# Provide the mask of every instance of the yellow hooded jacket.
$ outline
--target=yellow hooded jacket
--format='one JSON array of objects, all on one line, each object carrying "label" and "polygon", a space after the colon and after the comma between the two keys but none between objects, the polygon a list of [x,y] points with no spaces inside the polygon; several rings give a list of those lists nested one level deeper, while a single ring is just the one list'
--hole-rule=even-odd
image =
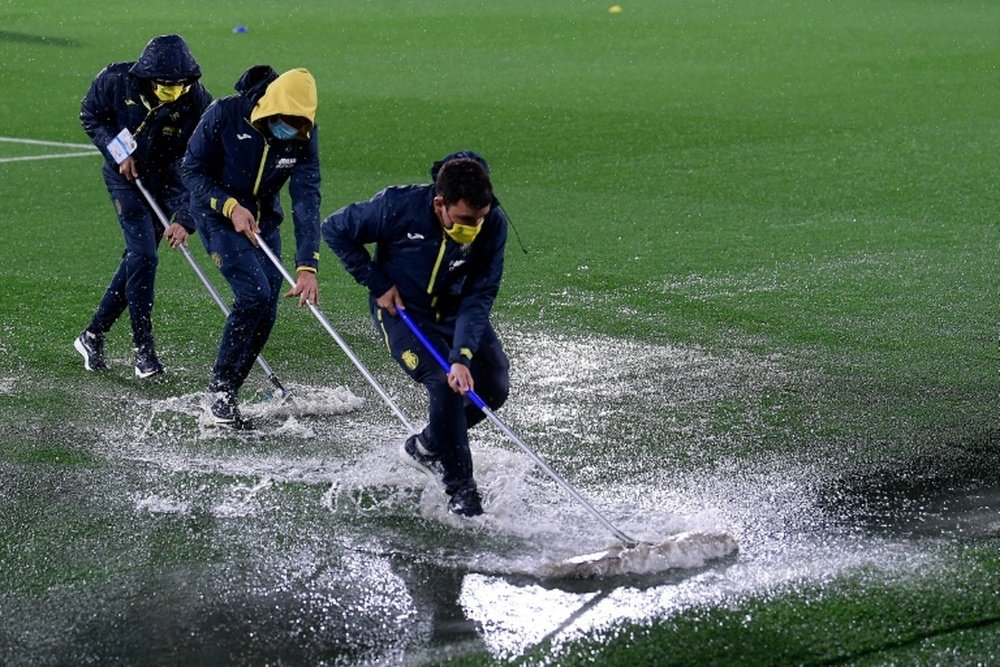
[{"label": "yellow hooded jacket", "polygon": [[[191,212],[200,229],[231,228],[231,215],[238,203],[248,209],[255,217],[266,239],[283,221],[280,192],[286,183],[293,182],[289,188],[297,249],[295,259],[297,270],[314,270],[318,263],[320,201],[320,169],[318,153],[319,126],[316,122],[316,88],[312,77],[304,68],[279,75],[268,65],[257,65],[246,71],[236,84],[237,94],[221,98],[206,110],[188,144],[181,170],[184,184],[191,196]],[[303,120],[294,123],[299,129],[301,141],[270,141],[264,118],[280,112]],[[265,125],[264,131],[255,131],[247,127],[253,117]]]},{"label": "yellow hooded jacket", "polygon": [[306,141],[314,124],[317,107],[317,89],[315,79],[306,68],[297,68],[285,72],[269,84],[264,94],[258,101],[251,114],[251,123],[259,130],[263,130],[266,119],[276,115],[294,116],[308,120],[308,125],[301,129],[298,138]]}]

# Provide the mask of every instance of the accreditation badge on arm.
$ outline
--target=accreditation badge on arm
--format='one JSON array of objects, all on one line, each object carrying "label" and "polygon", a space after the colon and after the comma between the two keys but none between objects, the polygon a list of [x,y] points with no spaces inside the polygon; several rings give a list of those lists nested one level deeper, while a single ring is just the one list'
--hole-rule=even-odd
[{"label": "accreditation badge on arm", "polygon": [[123,128],[113,140],[107,144],[107,149],[117,164],[120,164],[126,159],[137,149],[137,143],[132,134],[128,128]]}]

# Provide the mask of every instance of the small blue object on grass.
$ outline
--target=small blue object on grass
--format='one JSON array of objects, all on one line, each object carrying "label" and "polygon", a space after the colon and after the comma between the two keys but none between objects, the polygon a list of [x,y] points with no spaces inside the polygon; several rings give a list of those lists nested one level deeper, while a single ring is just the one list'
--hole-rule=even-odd
[{"label": "small blue object on grass", "polygon": [[233,28],[233,33],[240,34],[245,33],[248,31],[247,27],[242,25],[237,26]]}]

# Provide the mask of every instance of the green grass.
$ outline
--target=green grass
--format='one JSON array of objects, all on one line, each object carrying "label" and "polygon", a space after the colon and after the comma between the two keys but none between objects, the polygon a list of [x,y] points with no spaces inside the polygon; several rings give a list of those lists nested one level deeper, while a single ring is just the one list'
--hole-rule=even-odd
[{"label": "green grass", "polygon": [[[990,1],[699,0],[628,3],[614,16],[603,2],[331,2],[279,7],[272,2],[110,2],[97,8],[55,0],[15,0],[0,7],[0,135],[85,143],[77,118],[79,101],[95,73],[109,61],[134,59],[151,35],[175,31],[187,38],[213,94],[226,95],[243,69],[258,62],[310,68],[319,82],[324,214],[392,183],[424,181],[431,161],[456,148],[472,147],[490,159],[499,196],[530,252],[511,243],[496,320],[516,330],[539,330],[772,355],[817,378],[814,386],[773,390],[759,399],[774,411],[754,439],[769,452],[828,452],[846,440],[873,445],[865,456],[887,465],[908,457],[916,442],[931,459],[940,449],[987,452],[984,470],[996,469],[1000,379],[997,199],[1000,5]],[[88,449],[104,401],[136,391],[126,372],[84,378],[68,345],[87,321],[118,260],[121,238],[94,159],[0,163],[0,377],[17,377],[16,391],[0,395],[0,465],[57,476],[104,463]],[[997,579],[995,542],[955,550],[944,573],[907,582],[858,575],[817,587],[702,608],[579,643],[560,664],[840,663],[862,664],[996,660]],[[222,320],[180,257],[164,254],[158,279],[156,325],[162,353],[186,369],[142,390],[154,398],[198,391],[206,385]],[[265,354],[277,370],[308,380],[355,382],[355,374],[307,315],[286,305]],[[365,322],[363,295],[324,248],[320,277],[324,310],[376,371],[392,372]],[[0,581],[29,590],[90,575],[46,569],[38,579],[0,573]],[[722,435],[740,426],[739,406],[723,403],[711,412],[711,430]],[[129,343],[124,320],[108,338],[111,355],[127,360]],[[35,148],[0,142],[0,158],[36,154]],[[204,261],[199,240],[191,248]]]}]

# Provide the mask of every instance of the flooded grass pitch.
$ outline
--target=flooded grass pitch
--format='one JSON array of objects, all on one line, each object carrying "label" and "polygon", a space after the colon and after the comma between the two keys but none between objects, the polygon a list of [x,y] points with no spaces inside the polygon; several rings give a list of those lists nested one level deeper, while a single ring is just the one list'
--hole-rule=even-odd
[{"label": "flooded grass pitch", "polygon": [[[0,35],[4,77],[0,270],[0,665],[263,664],[651,664],[1000,664],[1000,538],[997,525],[1000,455],[996,182],[996,36],[1000,2],[758,2],[629,3],[618,14],[581,2],[429,3],[297,3],[276,20],[272,4],[242,3],[238,22],[206,20],[205,3],[132,3],[122,12],[64,0],[12,0]],[[132,60],[150,37],[177,27],[197,55],[212,94],[226,95],[249,61],[310,68],[320,91],[322,215],[390,184],[417,182],[444,151],[471,147],[486,156],[513,226],[495,324],[512,357],[514,388],[499,416],[629,535],[654,540],[686,531],[726,533],[738,549],[719,559],[697,554],[665,573],[582,580],[553,580],[545,565],[612,546],[615,540],[486,423],[474,433],[475,459],[489,514],[476,522],[447,517],[441,493],[395,461],[402,428],[309,317],[286,300],[265,354],[286,383],[327,395],[312,406],[261,404],[263,381],[243,398],[263,425],[258,433],[237,435],[206,428],[202,396],[222,319],[181,256],[163,249],[157,275],[156,332],[168,376],[150,385],[133,378],[126,321],[109,332],[110,372],[87,375],[71,347],[118,262],[122,237],[77,114],[88,82],[107,62]],[[416,422],[424,403],[373,338],[364,293],[323,249],[322,306]],[[285,219],[286,262],[292,261],[292,220]],[[195,259],[210,267],[195,238]]]},{"label": "flooded grass pitch", "polygon": [[[475,429],[474,456],[487,514],[471,521],[447,515],[444,493],[395,459],[403,428],[366,387],[292,386],[292,399],[275,403],[249,397],[245,408],[260,424],[255,432],[235,433],[208,425],[204,393],[153,399],[138,391],[85,398],[83,423],[41,427],[19,463],[4,463],[4,576],[2,644],[9,664],[180,662],[246,663],[413,664],[479,651],[505,661],[542,646],[552,651],[625,622],[648,623],[694,607],[831,579],[859,568],[906,574],[932,568],[948,539],[998,535],[996,490],[958,461],[940,471],[953,485],[935,496],[891,480],[878,466],[857,467],[848,447],[780,429],[793,406],[799,416],[816,407],[806,397],[817,382],[783,360],[607,339],[502,332],[514,363],[514,392],[502,415],[547,460],[627,533],[653,541],[685,531],[726,533],[739,548],[732,553],[688,552],[664,572],[583,580],[551,579],[553,562],[613,545],[614,538],[487,424]],[[418,423],[424,405],[418,391],[393,375],[388,389]],[[24,375],[0,379],[5,396],[15,399],[35,383]],[[13,436],[26,444],[36,424]]]}]

